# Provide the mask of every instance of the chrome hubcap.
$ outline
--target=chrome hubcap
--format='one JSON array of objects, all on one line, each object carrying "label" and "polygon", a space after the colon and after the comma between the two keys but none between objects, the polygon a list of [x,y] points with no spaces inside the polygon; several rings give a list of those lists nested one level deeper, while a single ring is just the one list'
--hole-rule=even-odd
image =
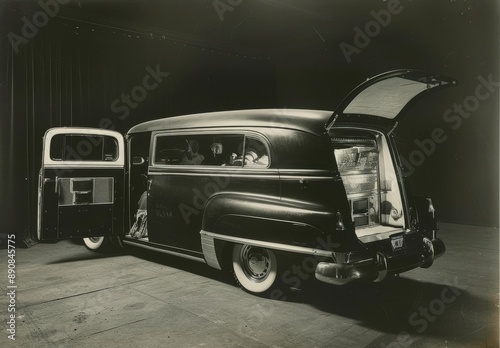
[{"label": "chrome hubcap", "polygon": [[244,246],[241,250],[240,257],[243,270],[247,278],[255,282],[260,282],[266,279],[269,274],[271,263],[270,259],[269,254],[265,249],[256,247],[248,246]]}]

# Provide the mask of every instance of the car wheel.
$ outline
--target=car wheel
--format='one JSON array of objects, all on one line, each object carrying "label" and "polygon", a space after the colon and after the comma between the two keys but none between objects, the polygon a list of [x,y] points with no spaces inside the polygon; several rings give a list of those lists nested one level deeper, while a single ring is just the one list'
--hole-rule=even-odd
[{"label": "car wheel", "polygon": [[233,267],[233,271],[236,279],[243,289],[251,293],[260,294],[268,292],[276,284],[277,280],[278,268],[277,259],[275,255],[271,250],[259,247],[247,245],[235,244],[233,250],[232,259]]},{"label": "car wheel", "polygon": [[83,238],[85,244],[88,249],[96,251],[100,249],[104,243],[104,237],[100,236],[102,237],[97,237]]},{"label": "car wheel", "polygon": [[83,238],[85,245],[89,250],[99,252],[107,253],[114,252],[120,249],[121,242],[117,236],[110,237],[100,236],[99,237],[95,237]]}]

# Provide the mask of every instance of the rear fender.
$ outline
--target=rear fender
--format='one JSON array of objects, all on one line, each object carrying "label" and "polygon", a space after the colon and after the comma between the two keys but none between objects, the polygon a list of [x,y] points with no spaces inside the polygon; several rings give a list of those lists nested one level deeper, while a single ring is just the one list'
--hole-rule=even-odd
[{"label": "rear fender", "polygon": [[288,244],[307,247],[314,247],[315,240],[325,236],[324,231],[328,231],[333,224],[333,216],[323,207],[317,205],[300,202],[283,202],[278,197],[232,193],[226,193],[213,196],[207,203],[204,213],[202,228],[205,231],[223,235],[269,242]]},{"label": "rear fender", "polygon": [[258,195],[250,195],[231,192],[215,195],[207,203],[204,213],[201,235],[203,253],[208,265],[220,269],[227,258],[225,254],[229,248],[225,248],[226,245],[235,243],[255,245],[275,250],[285,254],[290,257],[299,254],[328,258],[332,257],[332,251],[351,251],[363,248],[353,231],[349,230],[335,231],[336,215],[320,205],[294,200],[281,200],[277,197]]}]

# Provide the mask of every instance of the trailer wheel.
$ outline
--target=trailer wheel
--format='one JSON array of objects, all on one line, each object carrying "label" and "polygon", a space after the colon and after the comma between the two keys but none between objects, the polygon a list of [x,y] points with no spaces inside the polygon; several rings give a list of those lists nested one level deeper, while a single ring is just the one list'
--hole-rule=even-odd
[{"label": "trailer wheel", "polygon": [[85,245],[89,250],[97,252],[107,253],[116,252],[120,250],[122,246],[118,236],[100,236],[99,237],[95,237],[83,238]]}]

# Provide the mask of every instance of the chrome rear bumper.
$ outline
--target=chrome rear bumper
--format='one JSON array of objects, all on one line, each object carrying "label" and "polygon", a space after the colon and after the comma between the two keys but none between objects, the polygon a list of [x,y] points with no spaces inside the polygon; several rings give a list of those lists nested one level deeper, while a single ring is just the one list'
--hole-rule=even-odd
[{"label": "chrome rear bumper", "polygon": [[421,267],[426,268],[431,266],[434,260],[444,254],[445,250],[444,244],[440,239],[436,238],[432,240],[424,237],[422,241],[422,248],[412,253],[406,253],[399,255],[385,255],[378,251],[373,257],[350,263],[338,263],[322,262],[318,263],[315,271],[315,275],[318,280],[335,285],[344,285],[354,281],[363,280],[380,282],[389,274],[401,273],[416,268]]}]

